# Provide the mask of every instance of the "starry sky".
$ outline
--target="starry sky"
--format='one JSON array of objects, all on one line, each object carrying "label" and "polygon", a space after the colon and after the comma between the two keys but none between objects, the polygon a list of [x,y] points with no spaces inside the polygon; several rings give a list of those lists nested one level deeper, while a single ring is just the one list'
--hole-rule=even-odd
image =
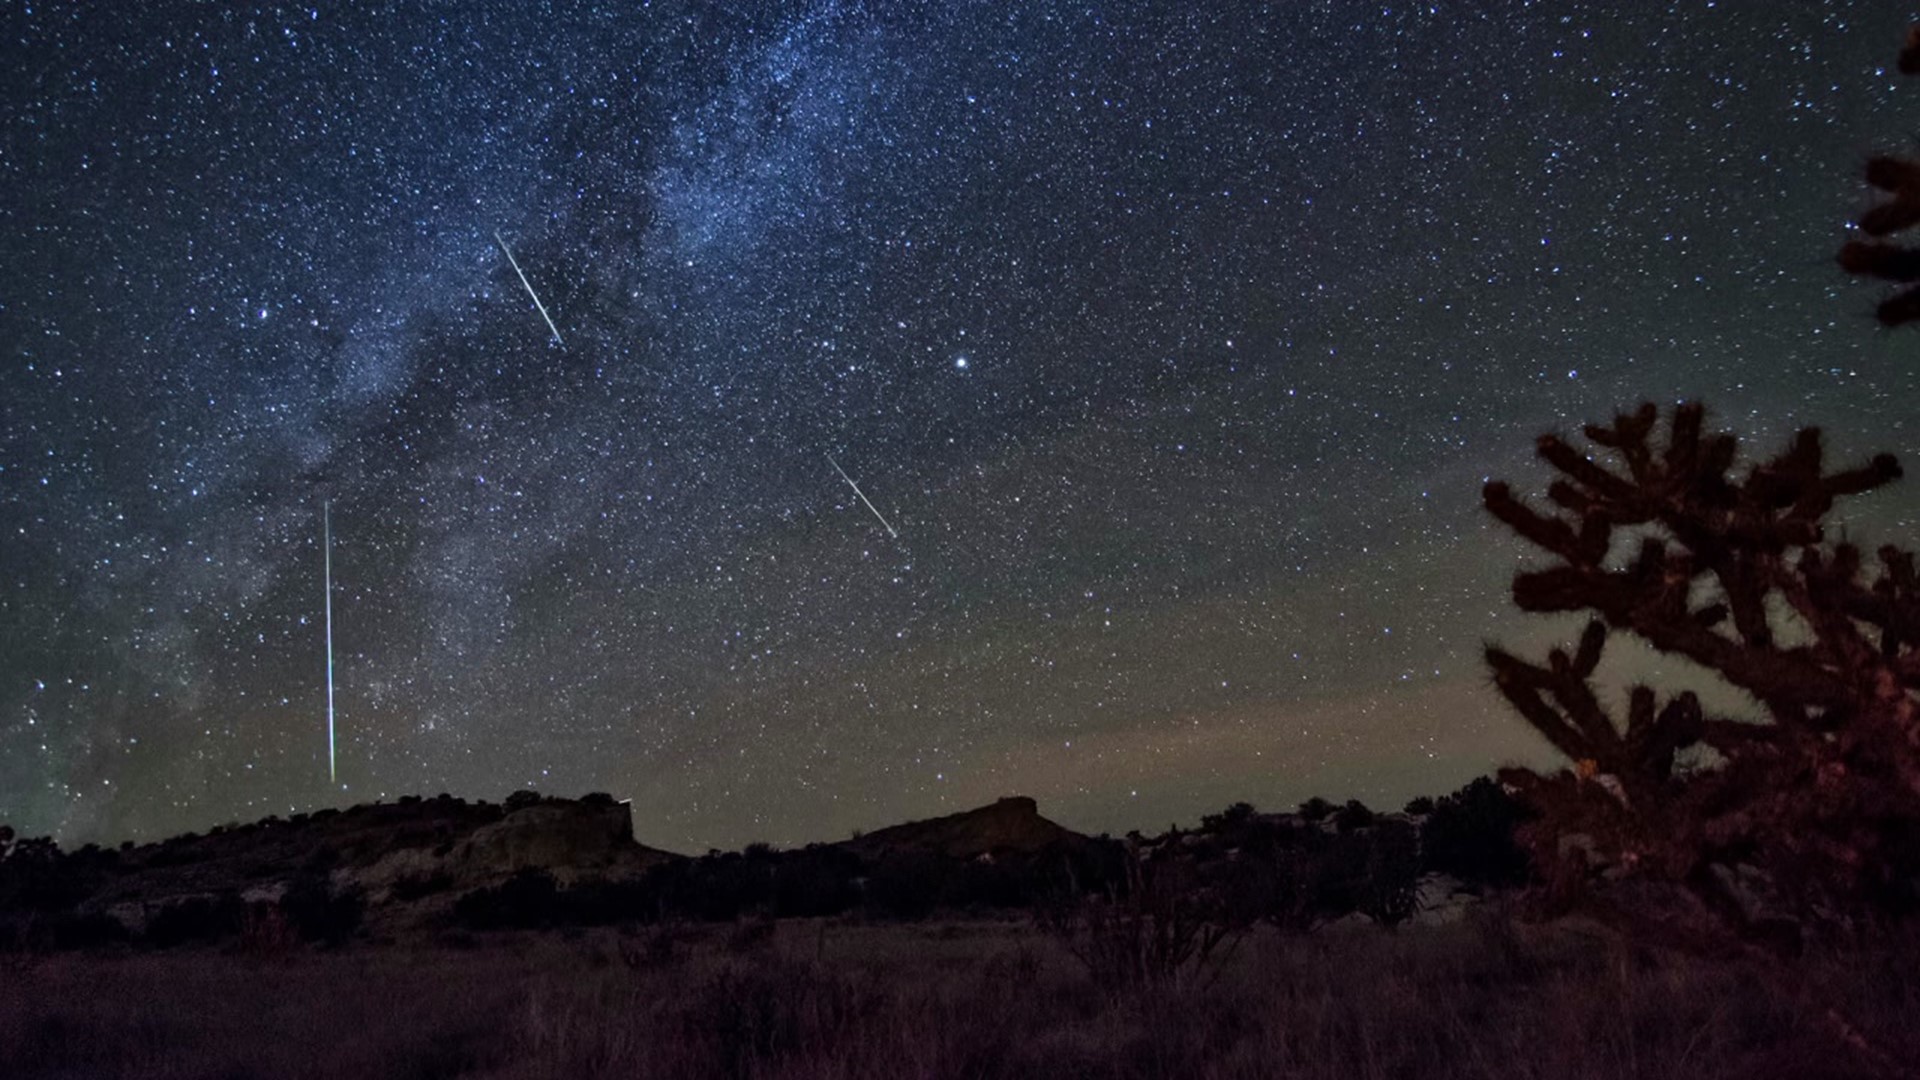
[{"label": "starry sky", "polygon": [[[1157,829],[1241,799],[1278,809],[1315,794],[1392,806],[1542,750],[1487,685],[1483,642],[1535,649],[1565,630],[1512,612],[1505,585],[1525,553],[1478,509],[1486,477],[1543,488],[1531,440],[1645,399],[1700,398],[1764,446],[1818,423],[1843,454],[1883,449],[1920,461],[1913,343],[1872,326],[1876,292],[1833,267],[1869,152],[1911,147],[1920,88],[1890,70],[1910,10],[1896,2],[975,2],[106,4],[12,0],[0,20],[0,820],[71,842],[139,837],[416,792],[496,799],[519,787],[632,798],[639,838],[675,850],[815,840],[1024,793],[1077,829]],[[327,779],[322,504],[331,502],[339,782]],[[1863,501],[1848,526],[1910,543],[1920,499],[1911,483]]]}]

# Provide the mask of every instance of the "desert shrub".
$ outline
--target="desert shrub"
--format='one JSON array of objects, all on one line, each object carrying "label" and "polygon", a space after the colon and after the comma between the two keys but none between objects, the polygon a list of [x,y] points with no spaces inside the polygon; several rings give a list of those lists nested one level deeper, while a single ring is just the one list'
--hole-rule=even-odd
[{"label": "desert shrub", "polygon": [[1335,812],[1335,806],[1324,798],[1315,796],[1300,804],[1298,811],[1299,816],[1310,822],[1317,822],[1325,820]]},{"label": "desert shrub", "polygon": [[1417,878],[1417,864],[1411,866],[1380,856],[1381,838],[1373,832],[1337,832],[1318,850],[1295,864],[1306,890],[1306,914],[1311,921],[1331,920],[1357,912],[1390,919],[1396,910],[1396,898],[1404,892],[1410,908],[1412,888]]},{"label": "desert shrub", "polygon": [[1384,926],[1395,926],[1413,915],[1420,867],[1419,834],[1410,824],[1400,821],[1383,821],[1374,828],[1369,839],[1364,879],[1355,909]]},{"label": "desert shrub", "polygon": [[920,919],[930,914],[948,890],[946,880],[952,871],[950,861],[930,854],[914,852],[887,856],[871,868],[866,884],[865,899],[870,912],[883,917],[899,919]]},{"label": "desert shrub", "polygon": [[1529,858],[1517,839],[1517,829],[1532,816],[1526,806],[1491,778],[1481,777],[1431,805],[1429,816],[1422,829],[1421,841],[1425,866],[1430,871],[1448,874],[1466,883],[1491,887],[1510,887],[1525,884],[1530,872]]},{"label": "desert shrub", "polygon": [[698,1059],[710,1065],[715,1076],[746,1077],[768,1074],[780,1063],[791,1063],[805,1055],[831,1060],[873,1040],[865,1019],[880,1012],[886,1004],[878,990],[863,987],[847,977],[811,964],[782,960],[774,963],[727,964],[690,992],[690,1007],[682,1012],[685,1042],[698,1049]]},{"label": "desert shrub", "polygon": [[1038,876],[1025,860],[1014,858],[993,861],[969,860],[955,867],[949,878],[947,891],[940,899],[940,906],[952,909],[1015,909],[1028,907],[1034,899],[1039,883]]},{"label": "desert shrub", "polygon": [[1240,829],[1253,819],[1256,812],[1253,805],[1244,801],[1232,804],[1217,814],[1203,815],[1201,823],[1203,831],[1218,834],[1230,834]]},{"label": "desert shrub", "polygon": [[1348,802],[1332,814],[1332,819],[1337,829],[1343,833],[1372,826],[1378,816],[1363,803],[1356,799]]},{"label": "desert shrub", "polygon": [[629,970],[648,971],[673,966],[683,959],[684,951],[679,924],[663,921],[643,932],[624,934],[616,940],[617,956]]},{"label": "desert shrub", "polygon": [[543,870],[528,868],[520,871],[499,885],[472,890],[455,900],[453,915],[458,923],[471,929],[488,930],[541,928],[561,922],[562,910],[558,889],[552,875]]},{"label": "desert shrub", "polygon": [[215,896],[194,896],[163,905],[148,921],[142,939],[147,945],[157,948],[169,948],[187,944],[210,943],[234,937],[240,932],[244,914],[244,907],[238,897],[230,894]]},{"label": "desert shrub", "polygon": [[777,921],[769,917],[759,916],[749,916],[737,921],[727,939],[726,946],[731,953],[756,953],[768,948],[773,943],[778,927]]},{"label": "desert shrub", "polygon": [[541,804],[545,800],[537,791],[522,789],[510,793],[503,802],[504,809],[509,812]]},{"label": "desert shrub", "polygon": [[719,921],[731,920],[750,913],[760,913],[769,910],[773,903],[777,868],[773,861],[766,859],[748,859],[738,853],[722,853],[701,858],[689,866],[682,887],[674,898],[675,909],[687,912],[698,918]]},{"label": "desert shrub", "polygon": [[1129,851],[1125,888],[1102,895],[1067,896],[1060,905],[1039,908],[1038,924],[1061,942],[1070,953],[1082,963],[1096,986],[1111,996],[1145,986],[1179,985],[1217,972],[1219,963],[1233,952],[1252,924],[1219,893],[1197,881],[1192,864],[1177,859],[1151,860],[1136,848]]},{"label": "desert shrub", "polygon": [[430,874],[404,876],[395,881],[389,891],[395,900],[410,902],[446,891],[453,887],[453,879],[447,872],[441,871]]},{"label": "desert shrub", "polygon": [[127,928],[116,919],[104,913],[62,913],[49,920],[48,929],[52,945],[58,949],[79,949],[94,948],[128,942],[131,936]]},{"label": "desert shrub", "polygon": [[554,920],[573,926],[600,926],[644,920],[658,914],[653,892],[642,882],[620,880],[612,881],[580,881],[556,894],[554,905]]},{"label": "desert shrub", "polygon": [[284,909],[278,905],[250,903],[243,912],[238,944],[242,951],[260,955],[282,955],[299,943],[299,937]]},{"label": "desert shrub", "polygon": [[850,910],[859,904],[860,894],[856,881],[860,871],[859,859],[835,849],[823,848],[790,853],[781,859],[775,870],[773,910],[781,917],[810,917],[836,915]]},{"label": "desert shrub", "polygon": [[345,942],[359,927],[364,915],[364,895],[356,888],[334,888],[327,875],[303,874],[294,877],[280,903],[280,908],[297,934],[306,941],[336,946]]},{"label": "desert shrub", "polygon": [[5,841],[0,841],[0,911],[10,910],[37,913],[48,913],[70,909],[90,892],[88,866],[76,855],[65,855],[51,838],[16,838],[8,828]]}]

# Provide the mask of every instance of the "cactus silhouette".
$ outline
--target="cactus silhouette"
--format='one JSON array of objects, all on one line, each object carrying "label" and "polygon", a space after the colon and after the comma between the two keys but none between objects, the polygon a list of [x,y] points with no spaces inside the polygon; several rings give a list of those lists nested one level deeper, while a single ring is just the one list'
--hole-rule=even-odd
[{"label": "cactus silhouette", "polygon": [[[1513,599],[1526,612],[1592,614],[1577,644],[1534,664],[1493,646],[1486,652],[1497,690],[1572,766],[1550,775],[1514,768],[1500,777],[1542,812],[1522,833],[1556,903],[1573,904],[1694,942],[1721,940],[1791,952],[1812,932],[1842,929],[1914,908],[1920,826],[1920,584],[1911,553],[1883,547],[1870,574],[1857,547],[1827,540],[1825,520],[1837,500],[1882,486],[1901,475],[1891,455],[1848,470],[1827,472],[1818,429],[1801,430],[1783,453],[1734,477],[1737,439],[1704,429],[1706,411],[1696,403],[1674,408],[1664,441],[1656,438],[1659,412],[1650,404],[1584,431],[1604,462],[1552,434],[1538,440],[1538,454],[1560,474],[1546,492],[1553,509],[1537,511],[1496,481],[1483,491],[1488,511],[1553,560],[1514,578]],[[1751,696],[1764,715],[1756,720],[1709,715],[1695,693],[1631,687],[1621,723],[1593,687],[1608,638],[1620,632],[1692,661]]]},{"label": "cactus silhouette", "polygon": [[[1863,213],[1856,224],[1859,231],[1872,239],[1845,242],[1837,257],[1846,273],[1907,285],[1881,302],[1875,314],[1882,324],[1891,327],[1920,320],[1920,285],[1910,284],[1920,280],[1920,251],[1884,241],[1886,237],[1905,231],[1920,223],[1920,162],[1896,156],[1876,156],[1868,161],[1864,176],[1871,187],[1889,196]],[[1920,74],[1920,24],[1910,28],[1898,59],[1898,68],[1904,75]]]}]

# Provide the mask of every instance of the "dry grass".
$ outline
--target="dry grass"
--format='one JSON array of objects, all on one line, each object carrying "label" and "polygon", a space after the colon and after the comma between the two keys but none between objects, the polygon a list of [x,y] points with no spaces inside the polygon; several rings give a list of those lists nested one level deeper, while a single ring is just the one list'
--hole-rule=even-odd
[{"label": "dry grass", "polygon": [[[1491,918],[1476,924],[1418,931],[1298,937],[1255,936],[1211,985],[1108,992],[1054,941],[1020,924],[981,921],[897,926],[799,922],[748,935],[723,927],[684,929],[665,944],[648,935],[502,936],[430,947],[387,946],[269,957],[227,952],[53,957],[0,970],[0,1059],[10,1077],[495,1077],[724,1077],[785,1078],[1034,1077],[1551,1078],[1854,1076],[1861,1071],[1797,1005],[1746,972],[1656,956],[1565,930],[1527,931]],[[1906,1018],[1920,1014],[1919,950],[1907,946],[1810,962],[1794,978],[1835,1002],[1898,1056],[1920,1061]]]}]

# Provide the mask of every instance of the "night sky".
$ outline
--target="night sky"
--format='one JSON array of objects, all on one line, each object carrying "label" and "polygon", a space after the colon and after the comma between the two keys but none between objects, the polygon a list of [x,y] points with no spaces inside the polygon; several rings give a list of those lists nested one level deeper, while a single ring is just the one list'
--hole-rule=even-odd
[{"label": "night sky", "polygon": [[[1532,651],[1565,629],[1513,613],[1505,586],[1524,552],[1478,509],[1487,476],[1542,488],[1531,440],[1644,399],[1698,398],[1769,449],[1799,424],[1821,424],[1848,457],[1883,448],[1920,462],[1916,341],[1873,328],[1877,292],[1833,267],[1869,152],[1914,147],[1920,88],[1890,70],[1910,8],[1894,2],[936,3],[295,5],[11,3],[0,19],[0,820],[71,842],[141,837],[416,792],[496,799],[519,787],[632,798],[639,839],[676,850],[823,839],[1023,793],[1076,829],[1152,831],[1241,799],[1279,809],[1316,794],[1393,806],[1542,750],[1490,689],[1479,654],[1487,639]],[[340,782],[328,782],[321,504],[331,499]],[[1857,529],[1912,544],[1920,490],[1912,481],[1861,502]],[[557,340],[504,253],[503,239],[560,333]]]}]

